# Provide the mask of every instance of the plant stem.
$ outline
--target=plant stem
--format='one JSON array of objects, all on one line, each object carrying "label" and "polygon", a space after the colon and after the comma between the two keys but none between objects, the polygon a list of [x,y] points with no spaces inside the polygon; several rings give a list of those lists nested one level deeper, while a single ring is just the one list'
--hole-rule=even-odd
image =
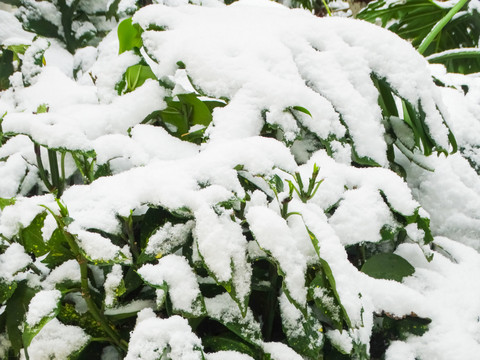
[{"label": "plant stem", "polygon": [[418,52],[422,55],[425,51],[440,32],[453,17],[469,0],[459,0],[450,10],[432,29],[427,36],[423,40],[418,48]]},{"label": "plant stem", "polygon": [[271,288],[270,292],[268,296],[267,305],[268,310],[265,323],[266,328],[265,329],[265,340],[269,342],[272,338],[273,326],[276,308],[277,289],[278,279],[278,274],[275,266],[270,264],[270,276]]},{"label": "plant stem", "polygon": [[81,280],[81,293],[93,318],[99,323],[101,327],[110,338],[112,342],[126,352],[128,348],[128,343],[120,337],[120,336],[113,325],[98,308],[91,295],[88,282],[88,265],[87,260],[82,253],[72,234],[69,233],[62,229],[63,232],[69,244],[72,251],[75,255],[80,268]]},{"label": "plant stem", "polygon": [[53,191],[53,187],[49,181],[45,170],[43,164],[41,157],[41,152],[40,145],[39,145],[35,143],[34,146],[34,150],[36,157],[37,162],[37,166],[39,170],[39,175],[41,179],[42,180],[49,191]]}]

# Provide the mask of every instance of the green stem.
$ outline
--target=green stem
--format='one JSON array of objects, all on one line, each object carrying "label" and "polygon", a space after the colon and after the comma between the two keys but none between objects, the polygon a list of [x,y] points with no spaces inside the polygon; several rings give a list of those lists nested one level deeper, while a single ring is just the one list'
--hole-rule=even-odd
[{"label": "green stem", "polygon": [[328,16],[332,16],[332,13],[330,9],[325,0],[322,0],[322,2],[328,14]]},{"label": "green stem", "polygon": [[57,191],[57,198],[60,198],[63,192],[63,187],[61,182],[57,159],[56,152],[55,150],[48,149],[48,155],[51,173],[51,175],[53,186]]},{"label": "green stem", "polygon": [[450,10],[432,29],[429,33],[424,39],[418,48],[418,53],[423,54],[428,47],[441,31],[453,17],[469,0],[459,0]]},{"label": "green stem", "polygon": [[278,274],[276,270],[275,266],[270,264],[270,276],[271,288],[270,292],[268,296],[267,305],[267,313],[265,325],[266,326],[265,331],[265,339],[267,342],[271,340],[272,336],[275,315],[276,309],[277,287],[278,281]]},{"label": "green stem", "polygon": [[53,191],[53,187],[48,179],[46,172],[44,168],[43,163],[41,157],[41,152],[40,145],[39,145],[35,143],[34,146],[34,150],[36,157],[37,162],[37,166],[39,170],[39,175],[41,179],[42,180],[49,191]]},{"label": "green stem", "polygon": [[99,323],[101,327],[110,338],[112,342],[126,352],[128,348],[128,343],[120,337],[115,328],[98,308],[91,295],[88,282],[88,265],[87,260],[82,253],[72,234],[62,230],[73,252],[80,267],[81,281],[81,293],[93,318]]}]

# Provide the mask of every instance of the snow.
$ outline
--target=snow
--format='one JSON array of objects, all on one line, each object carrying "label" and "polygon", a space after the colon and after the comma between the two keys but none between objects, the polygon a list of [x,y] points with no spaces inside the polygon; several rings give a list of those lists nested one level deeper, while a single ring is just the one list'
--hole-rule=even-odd
[{"label": "snow", "polygon": [[20,244],[16,243],[12,243],[0,256],[0,278],[10,283],[15,281],[15,277],[16,273],[20,272],[30,264],[32,260],[28,254],[26,254],[24,248]]},{"label": "snow", "polygon": [[0,44],[8,46],[12,45],[23,44],[30,44],[35,34],[24,31],[21,24],[11,12],[0,10]]},{"label": "snow", "polygon": [[53,317],[57,308],[62,295],[60,291],[56,290],[44,290],[35,294],[35,295],[30,302],[26,316],[26,322],[29,327],[33,328],[38,325],[44,318]]},{"label": "snow", "polygon": [[143,266],[138,270],[138,274],[148,283],[156,287],[162,287],[166,283],[173,308],[177,310],[199,316],[202,312],[202,304],[199,300],[201,296],[200,290],[195,275],[184,257],[171,254],[159,259],[158,264],[147,264]]},{"label": "snow", "polygon": [[232,281],[234,290],[238,299],[242,299],[249,295],[250,289],[251,268],[246,259],[246,251],[247,241],[239,224],[231,220],[227,212],[219,216],[210,207],[203,207],[195,212],[196,222],[194,232],[197,243],[198,251],[205,263],[218,281],[223,283]]},{"label": "snow", "polygon": [[157,230],[149,237],[145,252],[160,257],[171,252],[175,248],[184,244],[187,240],[194,226],[194,221],[189,221],[184,224],[177,224],[173,225],[169,222]]},{"label": "snow", "polygon": [[[48,360],[53,358],[58,359],[66,359],[69,355],[85,346],[89,340],[89,336],[79,327],[75,326],[64,325],[56,319],[53,319],[44,326],[37,336],[34,337],[28,349],[31,360]],[[24,360],[26,356],[22,355],[21,359]]]},{"label": "snow", "polygon": [[307,262],[305,258],[295,245],[295,239],[286,221],[273,211],[267,208],[255,206],[250,208],[246,216],[248,222],[256,240],[259,244],[260,248],[270,253],[278,262],[279,266],[285,274],[284,280],[289,295],[300,307],[306,307],[306,297],[307,291],[305,285],[305,274],[307,266]]},{"label": "snow", "polygon": [[119,264],[115,264],[112,268],[111,272],[108,273],[104,283],[105,295],[105,306],[109,307],[113,306],[117,296],[116,292],[121,283],[123,279],[123,274],[121,266]]},{"label": "snow", "polygon": [[198,349],[202,348],[200,339],[196,335],[192,333],[190,328],[186,319],[175,315],[165,319],[157,318],[151,309],[144,309],[138,315],[137,324],[133,332],[131,333],[128,351],[125,360],[143,359],[148,360],[153,360],[165,353],[172,359],[199,360],[202,358],[202,354]]},{"label": "snow", "polygon": [[[353,325],[349,331],[328,330],[326,335],[332,343],[350,353],[356,344],[369,344],[375,314],[387,313],[400,317],[415,314],[432,320],[427,333],[391,342],[385,359],[467,359],[479,351],[480,287],[477,280],[480,269],[480,181],[478,176],[480,125],[480,77],[447,74],[441,65],[430,65],[407,43],[388,32],[362,22],[345,19],[318,19],[302,10],[291,10],[267,1],[242,0],[230,6],[207,0],[202,6],[188,6],[185,1],[159,1],[138,11],[133,20],[146,29],[150,23],[167,27],[165,31],[146,30],[142,36],[152,69],[158,78],[175,86],[172,92],[151,79],[132,92],[118,96],[115,86],[129,66],[139,63],[141,57],[130,50],[118,55],[118,40],[114,30],[96,47],[85,47],[71,55],[54,40],[38,39],[27,51],[24,71],[29,87],[19,73],[11,77],[12,89],[0,92],[0,116],[7,112],[1,128],[12,136],[0,148],[0,197],[17,199],[0,213],[0,233],[9,245],[0,256],[0,279],[8,283],[25,279],[39,287],[28,307],[26,322],[32,328],[54,314],[61,292],[55,288],[68,281],[80,282],[80,267],[73,258],[41,276],[24,270],[33,260],[19,243],[9,242],[45,208],[58,212],[53,195],[25,196],[40,183],[32,141],[52,149],[88,152],[98,165],[109,165],[113,173],[89,184],[69,186],[61,197],[73,221],[68,227],[89,261],[112,267],[103,282],[103,267],[89,267],[102,280],[89,285],[105,288],[106,316],[139,312],[125,359],[155,360],[165,350],[172,359],[202,359],[202,344],[185,319],[175,315],[165,319],[155,316],[168,292],[175,311],[242,325],[243,331],[276,360],[302,358],[284,343],[261,342],[260,324],[247,304],[251,283],[253,259],[270,256],[283,272],[284,292],[279,301],[284,325],[292,335],[303,331],[299,325],[307,309],[306,269],[324,259],[332,270],[339,298]],[[442,114],[458,140],[460,152],[446,156],[414,156],[433,172],[417,166],[396,150],[396,160],[407,172],[406,180],[388,169],[384,126],[371,73],[388,81],[396,93],[424,111],[429,133],[442,148],[450,148]],[[121,266],[133,265],[130,250],[111,241],[104,233],[118,235],[122,230],[119,218],[144,213],[149,205],[173,212],[180,210],[190,218],[183,223],[166,222],[152,233],[144,250],[159,260],[139,267],[138,273],[155,291],[157,299],[139,299],[115,306],[116,291],[125,275]],[[415,266],[415,273],[399,282],[370,278],[349,262],[345,246],[381,243],[380,229],[401,227],[397,216],[411,217],[417,211],[430,220],[434,239],[432,250],[419,247],[426,233],[414,223],[404,227],[409,238],[394,251]],[[214,109],[205,144],[196,145],[171,136],[164,128],[141,123],[151,112],[166,108],[164,97],[195,89],[193,85],[212,99],[224,99],[225,106]],[[65,358],[88,342],[88,336],[79,327],[67,326],[53,318],[32,341],[29,351],[31,359]],[[301,213],[282,218],[275,196],[264,180],[278,174],[285,185],[297,171],[307,183],[315,163],[320,168],[317,180],[323,180],[314,197],[304,204],[295,193],[288,211]],[[32,37],[11,14],[0,10],[0,44],[31,44]],[[193,235],[193,261],[207,268],[210,277],[199,277],[178,248],[189,241]],[[389,120],[405,149],[414,147],[409,129],[399,117]],[[47,2],[24,1],[47,16],[61,31],[58,13]],[[202,297],[199,284],[220,282],[228,291],[211,298]],[[207,360],[245,360],[251,357],[230,350],[205,355]],[[378,163],[381,167],[351,167],[351,150]],[[236,209],[247,195],[244,220],[218,204],[228,202]],[[79,292],[66,295],[80,313],[88,310]],[[48,241],[57,224],[49,213],[41,235]],[[35,66],[30,55],[45,50],[46,67]],[[265,123],[279,128],[273,139],[260,136]],[[317,143],[316,138],[331,139],[332,158]],[[239,180],[239,175],[262,190],[245,191]],[[120,1],[120,11],[129,11],[136,5],[131,0]],[[76,168],[70,155],[66,155],[68,178]],[[111,3],[87,1],[82,6],[104,8]],[[4,355],[7,339],[0,333],[0,357]],[[117,359],[120,355],[110,348],[101,356]],[[307,231],[306,226],[318,239],[318,254]],[[431,80],[432,74],[448,86],[440,89]],[[319,288],[313,294],[328,303],[325,291]],[[49,112],[34,114],[40,104],[47,104]],[[433,252],[433,260],[428,263],[422,250]],[[79,29],[92,30],[91,23],[78,23]],[[293,109],[304,106],[312,116]],[[277,195],[280,202],[287,197],[287,190]],[[178,69],[177,61],[185,63],[187,69]],[[462,84],[470,89],[465,95]]]}]

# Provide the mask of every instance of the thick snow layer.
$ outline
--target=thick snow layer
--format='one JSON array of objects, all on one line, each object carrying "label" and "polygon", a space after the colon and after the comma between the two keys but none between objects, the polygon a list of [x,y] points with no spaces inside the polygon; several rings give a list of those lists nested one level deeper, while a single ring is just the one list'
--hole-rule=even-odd
[{"label": "thick snow layer", "polygon": [[184,257],[171,254],[164,257],[159,260],[158,265],[147,264],[143,266],[138,270],[138,274],[148,283],[156,287],[162,287],[166,285],[169,293],[173,308],[180,311],[196,315],[200,315],[202,311],[200,299],[201,295],[199,287],[195,275]]},{"label": "thick snow layer", "polygon": [[62,295],[60,291],[56,290],[46,290],[36,293],[30,302],[26,316],[26,322],[29,327],[32,328],[38,325],[42,319],[54,316],[54,314]]},{"label": "thick snow layer", "polygon": [[[202,359],[201,342],[185,320],[177,315],[162,320],[153,313],[168,291],[174,309],[188,313],[205,314],[222,323],[238,322],[274,360],[302,359],[287,344],[259,341],[260,325],[250,308],[243,308],[250,289],[252,259],[270,254],[284,273],[284,294],[280,301],[285,323],[293,334],[307,304],[306,268],[319,262],[318,255],[330,265],[339,297],[353,327],[347,332],[328,331],[326,337],[347,352],[360,343],[368,344],[372,332],[374,313],[401,317],[415,314],[433,319],[426,334],[391,343],[385,359],[467,359],[479,351],[479,335],[480,213],[479,148],[480,128],[480,77],[447,74],[438,65],[430,66],[409,44],[390,33],[363,22],[344,19],[319,19],[302,10],[290,10],[269,1],[242,0],[228,7],[210,0],[206,6],[188,6],[186,1],[167,0],[140,10],[133,19],[147,30],[149,23],[166,27],[164,31],[145,30],[142,51],[158,78],[175,86],[172,92],[151,79],[132,92],[119,96],[115,88],[127,68],[141,61],[131,50],[119,55],[116,31],[107,35],[97,48],[87,46],[70,56],[54,41],[39,40],[35,47],[45,47],[46,66],[27,66],[32,86],[24,86],[20,72],[11,77],[12,87],[0,93],[0,116],[6,113],[1,128],[12,136],[0,148],[0,198],[16,197],[16,203],[0,211],[0,229],[5,245],[46,208],[59,212],[53,194],[25,197],[36,184],[42,190],[32,141],[53,149],[95,152],[96,165],[109,165],[113,174],[87,184],[68,187],[61,197],[73,221],[68,228],[91,261],[113,265],[110,273],[98,283],[105,288],[107,306],[115,305],[116,292],[124,275],[120,264],[129,265],[133,256],[101,233],[117,234],[122,231],[119,216],[128,217],[132,211],[142,215],[148,205],[173,211],[181,209],[193,219],[183,224],[166,223],[150,236],[145,252],[159,257],[158,264],[143,265],[137,272],[156,289],[158,300],[138,300],[105,310],[107,316],[139,312],[126,359],[154,360],[167,350],[172,359]],[[447,131],[438,108],[456,136],[461,151],[455,155],[421,158],[433,171],[425,170],[396,154],[407,175],[406,181],[387,168],[386,139],[372,73],[390,83],[398,95],[423,108],[430,134],[438,144],[448,149]],[[345,246],[381,241],[380,228],[399,226],[394,213],[411,217],[419,207],[423,217],[429,217],[435,237],[432,262],[427,262],[419,244],[405,243],[395,250],[415,267],[415,273],[399,282],[369,278],[349,262]],[[42,276],[23,269],[33,262],[22,246],[13,241],[0,256],[0,280],[8,283],[25,279],[41,288],[30,304],[25,322],[32,327],[55,312],[61,282],[80,282],[80,269],[76,260],[69,260]],[[196,145],[171,136],[164,128],[141,123],[151,112],[166,109],[165,97],[197,88],[211,98],[223,98],[226,106],[215,108],[205,143]],[[30,359],[63,359],[86,344],[89,338],[80,328],[64,325],[55,319],[50,321],[33,340],[29,349]],[[277,174],[285,183],[298,171],[306,185],[315,163],[320,168],[317,180],[323,180],[314,197],[304,204],[295,193],[288,211],[301,213],[282,218],[273,192],[263,180]],[[214,279],[233,291],[203,300],[197,275],[184,257],[172,251],[189,240],[192,233],[194,261],[203,261]],[[0,11],[0,44],[30,43],[32,38],[10,14]],[[312,140],[296,141],[291,149],[285,146],[307,131],[324,140],[331,138],[332,158]],[[369,157],[384,167],[351,167],[351,145],[361,157]],[[205,354],[207,360],[248,360],[249,356],[231,351]],[[232,219],[233,212],[218,205],[226,202],[236,209],[248,194],[244,219]],[[41,235],[48,241],[57,223],[48,213]],[[79,292],[66,295],[80,313],[88,310]],[[420,243],[424,235],[414,223],[405,228],[409,239]],[[265,124],[282,129],[278,139],[259,136]],[[239,175],[263,191],[246,192],[239,181]],[[71,155],[66,155],[67,177],[76,170]],[[440,89],[431,80],[432,73],[448,86]],[[306,227],[317,237],[319,249],[315,249]],[[406,130],[398,118],[391,120],[398,131]],[[0,357],[8,342],[0,333]],[[34,114],[42,103],[49,107],[46,113]],[[123,10],[133,6],[133,0],[119,3]],[[248,241],[247,225],[256,241]],[[87,2],[102,8],[107,2]],[[178,70],[177,61],[184,62],[186,69]],[[50,5],[39,2],[44,14]],[[293,108],[305,107],[311,116]],[[48,171],[46,149],[41,150]],[[279,193],[280,202],[287,197],[286,191]],[[315,296],[325,296],[318,289]],[[351,144],[342,141],[350,136]]]},{"label": "thick snow layer", "polygon": [[[79,350],[89,342],[89,336],[80,327],[64,325],[56,319],[53,319],[44,326],[37,336],[34,337],[28,349],[31,360],[67,359],[69,355]],[[22,355],[21,359],[24,360],[25,356]]]},{"label": "thick snow layer", "polygon": [[16,243],[12,243],[0,256],[0,278],[10,283],[15,280],[15,275],[22,270],[28,266],[32,261],[32,260],[28,254],[26,254],[24,249],[21,245]]},{"label": "thick snow layer", "polygon": [[134,330],[131,334],[128,352],[124,360],[133,360],[140,359],[151,360],[159,358],[164,354],[169,354],[166,356],[172,359],[197,360],[202,359],[201,342],[199,338],[192,332],[187,320],[179,316],[175,316],[165,319],[156,318],[152,310],[146,309],[138,314],[137,324]]},{"label": "thick snow layer", "polygon": [[[358,154],[375,160],[382,165],[386,163],[386,149],[376,91],[370,77],[372,73],[385,78],[397,90],[399,95],[416,105],[419,98],[426,115],[431,136],[443,147],[448,148],[447,130],[436,107],[441,101],[439,92],[432,83],[423,58],[415,54],[411,46],[387,31],[382,31],[370,24],[338,18],[318,19],[301,10],[291,11],[280,6],[268,5],[260,1],[240,1],[227,8],[150,6],[137,12],[133,19],[146,29],[151,24],[165,27],[166,31],[146,31],[143,35],[144,45],[154,57],[162,60],[153,70],[160,79],[174,75],[178,61],[182,61],[194,83],[212,97],[227,97],[230,101],[226,107],[214,110],[214,130],[210,130],[211,140],[255,135],[262,127],[261,111],[267,110],[267,122],[278,123],[285,131],[287,139],[293,140],[299,130],[294,119],[283,111],[289,107],[302,106],[308,109],[313,118],[302,116],[302,123],[325,139],[331,134],[340,138],[345,135],[345,128],[340,121],[340,115],[354,141]],[[194,32],[188,29],[203,29]],[[379,41],[370,41],[374,37]],[[211,38],[215,38],[214,47]]]}]

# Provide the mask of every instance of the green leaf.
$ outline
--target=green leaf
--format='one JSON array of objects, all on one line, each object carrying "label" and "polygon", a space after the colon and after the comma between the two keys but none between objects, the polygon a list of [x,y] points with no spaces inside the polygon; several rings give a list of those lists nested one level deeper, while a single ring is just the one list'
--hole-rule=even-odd
[{"label": "green leaf", "polygon": [[69,246],[68,241],[65,237],[64,232],[60,229],[56,228],[53,233],[47,244],[49,252],[46,258],[41,261],[46,264],[51,268],[55,267],[70,259],[74,259],[75,257]]},{"label": "green leaf", "polygon": [[20,230],[19,235],[19,243],[24,246],[25,250],[32,253],[37,257],[44,255],[49,251],[48,245],[44,242],[42,234],[42,230],[47,213],[44,211],[37,215],[34,219],[29,226]]},{"label": "green leaf", "polygon": [[181,94],[177,95],[177,96],[181,103],[188,104],[191,106],[192,110],[190,121],[190,125],[201,125],[208,126],[212,119],[211,111],[204,103],[204,102],[198,99],[197,95],[193,93],[187,94]]},{"label": "green leaf", "polygon": [[240,338],[228,333],[216,336],[206,336],[202,338],[202,343],[204,347],[216,352],[219,351],[236,351],[240,353],[249,355],[253,358],[257,358],[257,352],[251,344],[245,342]]},{"label": "green leaf", "polygon": [[55,308],[54,308],[52,313],[47,316],[43,317],[35,326],[31,327],[27,324],[25,324],[22,336],[23,345],[26,350],[30,344],[33,339],[47,323],[58,315],[60,309],[61,297],[57,303]]},{"label": "green leaf", "polygon": [[311,117],[312,117],[312,116],[308,109],[305,108],[300,106],[293,106],[292,109],[298,111],[299,111]]},{"label": "green leaf", "polygon": [[8,206],[13,205],[15,204],[16,200],[15,198],[5,199],[7,198],[0,198],[0,210],[4,210],[4,208]]},{"label": "green leaf", "polygon": [[340,330],[343,328],[343,321],[348,327],[352,327],[351,322],[347,312],[342,304],[341,300],[336,288],[336,282],[333,274],[328,262],[321,258],[319,242],[314,233],[305,225],[307,231],[319,259],[320,266],[314,278],[309,285],[308,289],[310,297],[312,297],[319,308],[328,319],[332,326]]},{"label": "green leaf", "polygon": [[127,92],[130,92],[143,85],[147,79],[152,79],[156,80],[156,78],[150,67],[146,65],[137,64],[129,67],[126,71],[125,76],[126,84],[127,88]]},{"label": "green leaf", "polygon": [[16,290],[7,302],[5,311],[6,315],[6,327],[7,333],[15,353],[19,353],[20,349],[23,348],[22,333],[21,329],[23,328],[22,323],[30,301],[36,293],[34,289],[30,288],[25,281],[21,281],[18,285]]},{"label": "green leaf", "polygon": [[9,78],[13,73],[14,69],[13,65],[14,55],[13,51],[8,50],[4,49],[0,54],[0,91],[8,89],[10,85]]},{"label": "green leaf", "polygon": [[120,23],[117,31],[119,42],[119,54],[120,54],[126,51],[132,50],[136,48],[139,49],[142,47],[143,43],[141,36],[143,31],[138,24],[132,24],[132,18],[127,18]]},{"label": "green leaf", "polygon": [[373,256],[366,261],[360,270],[370,276],[377,279],[387,279],[401,282],[403,278],[411,275],[415,272],[415,268],[406,260],[400,256],[392,253],[380,253]]},{"label": "green leaf", "polygon": [[[287,338],[288,345],[294,349],[295,351],[309,359],[317,359],[321,357],[324,343],[323,328],[320,322],[314,315],[309,308],[308,314],[306,317],[299,311],[295,309],[288,309],[289,306],[294,307],[295,305],[282,303],[282,301],[288,301],[288,299],[280,299],[281,304],[280,309],[286,311],[285,315],[282,311],[282,324],[283,330]],[[289,319],[290,315],[295,313],[299,316],[295,319]]]},{"label": "green leaf", "polygon": [[0,277],[0,304],[2,304],[6,301],[12,296],[15,291],[17,287],[17,283],[15,282],[10,283],[4,282]]},{"label": "green leaf", "polygon": [[58,313],[58,319],[63,323],[67,325],[72,325],[81,327],[88,334],[93,337],[97,337],[101,338],[108,337],[106,333],[95,319],[90,312],[86,312],[81,314],[76,311],[74,304],[66,303],[61,305]]}]

